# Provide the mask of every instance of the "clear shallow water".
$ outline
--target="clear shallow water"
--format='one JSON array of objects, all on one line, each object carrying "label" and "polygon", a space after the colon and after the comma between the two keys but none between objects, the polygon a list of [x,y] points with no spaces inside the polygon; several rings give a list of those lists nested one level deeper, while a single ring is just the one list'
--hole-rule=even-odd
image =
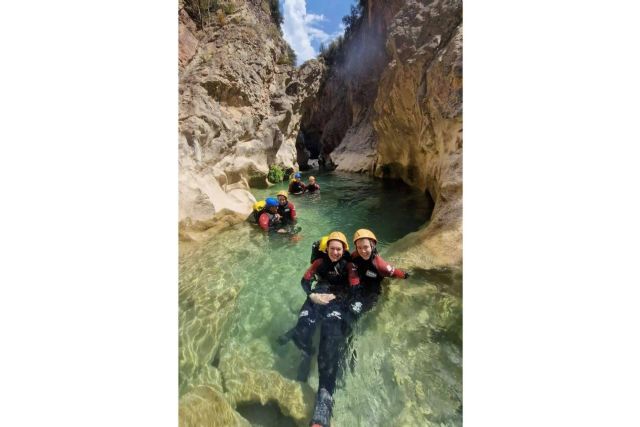
[{"label": "clear shallow water", "polygon": [[[197,250],[180,256],[180,396],[201,384],[207,384],[219,391],[241,414],[243,405],[252,408],[244,414],[256,426],[264,403],[263,425],[288,425],[302,409],[296,409],[296,399],[279,398],[295,377],[299,355],[292,343],[280,348],[275,342],[277,336],[294,325],[305,296],[298,282],[309,263],[311,243],[332,230],[342,230],[350,239],[357,228],[370,228],[377,234],[381,255],[396,240],[423,225],[430,208],[424,195],[398,183],[390,183],[355,174],[333,173],[317,176],[322,189],[320,194],[292,196],[302,229],[296,242],[285,236],[268,236],[251,224],[239,224],[219,234]],[[433,272],[416,271],[409,281],[389,280],[379,304],[357,326],[352,344],[356,359],[353,369],[347,371],[335,394],[333,426],[382,425],[461,425],[461,346],[461,276],[449,271]],[[301,398],[311,404],[317,383],[317,368],[314,361],[310,378]],[[288,185],[284,183],[265,190],[254,190],[257,199],[273,195]],[[283,411],[274,411],[268,402],[276,400]],[[394,264],[403,267],[399,258]]]}]

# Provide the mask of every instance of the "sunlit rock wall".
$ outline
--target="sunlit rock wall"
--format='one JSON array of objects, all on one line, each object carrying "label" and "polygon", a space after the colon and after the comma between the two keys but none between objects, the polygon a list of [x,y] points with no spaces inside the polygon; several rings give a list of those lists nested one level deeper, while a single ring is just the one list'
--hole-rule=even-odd
[{"label": "sunlit rock wall", "polygon": [[425,0],[389,1],[385,2],[370,0],[367,4],[363,21],[346,44],[345,62],[332,67],[317,101],[303,116],[303,129],[318,135],[324,151],[338,170],[370,173],[379,177],[400,179],[428,193],[436,204],[428,226],[402,239],[392,250],[414,254],[410,264],[421,268],[460,266],[462,262],[462,2],[458,0],[429,1]]},{"label": "sunlit rock wall", "polygon": [[298,133],[301,107],[318,89],[324,67],[321,61],[311,61],[298,69],[288,64],[287,48],[278,29],[270,17],[267,1],[222,1],[209,26],[200,29],[182,7],[179,12],[179,215],[184,237],[189,229],[202,228],[216,215],[223,211],[235,212],[245,216],[249,214],[254,199],[247,189],[267,185],[266,177],[270,164],[297,168],[295,142]]}]

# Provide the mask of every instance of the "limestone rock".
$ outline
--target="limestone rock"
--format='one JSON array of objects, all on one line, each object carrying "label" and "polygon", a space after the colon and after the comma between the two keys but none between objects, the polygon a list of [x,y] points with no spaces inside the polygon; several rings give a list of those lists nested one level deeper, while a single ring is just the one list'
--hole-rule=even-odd
[{"label": "limestone rock", "polygon": [[345,43],[343,62],[333,64],[317,100],[306,109],[302,121],[307,145],[319,143],[327,169],[335,166],[339,170],[370,173],[377,177],[398,178],[428,194],[436,204],[426,227],[404,238],[396,247],[398,251],[407,251],[413,255],[412,266],[426,269],[444,266],[460,266],[462,262],[462,2],[458,0],[429,1],[425,0],[394,0],[385,2],[372,0],[367,3],[364,21]]},{"label": "limestone rock", "polygon": [[230,426],[245,427],[251,427],[250,423],[234,410],[221,393],[213,388],[208,386],[199,386],[182,397],[179,404],[179,427],[200,427],[204,426],[213,427],[226,427]]},{"label": "limestone rock", "polygon": [[180,9],[179,142],[179,218],[183,232],[188,230],[191,224],[203,224],[222,211],[230,211],[247,216],[254,200],[249,191],[249,187],[268,186],[266,179],[270,165],[278,164],[287,168],[297,168],[295,143],[299,128],[302,107],[318,91],[324,70],[324,63],[312,59],[297,69],[286,63],[287,46],[268,13],[261,6],[249,1],[222,2],[218,17],[199,29],[184,9]]}]

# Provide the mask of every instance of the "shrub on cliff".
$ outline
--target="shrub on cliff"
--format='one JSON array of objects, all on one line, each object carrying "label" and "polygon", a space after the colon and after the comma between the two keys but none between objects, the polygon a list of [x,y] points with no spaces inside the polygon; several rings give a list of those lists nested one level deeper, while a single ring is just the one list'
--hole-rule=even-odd
[{"label": "shrub on cliff", "polygon": [[283,22],[283,17],[280,11],[280,9],[279,0],[269,0],[269,4],[271,16],[274,22],[275,23],[280,27]]},{"label": "shrub on cliff", "polygon": [[267,176],[268,181],[272,183],[278,183],[283,181],[284,175],[284,170],[278,165],[271,165]]}]

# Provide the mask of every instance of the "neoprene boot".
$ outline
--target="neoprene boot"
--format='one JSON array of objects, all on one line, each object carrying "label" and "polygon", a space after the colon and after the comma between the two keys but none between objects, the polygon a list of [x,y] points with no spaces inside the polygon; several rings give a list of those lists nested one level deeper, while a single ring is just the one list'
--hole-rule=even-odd
[{"label": "neoprene boot", "polygon": [[330,393],[325,389],[321,388],[318,393],[317,397],[313,416],[309,426],[314,427],[330,427],[330,420],[332,412],[333,403],[334,403]]}]

